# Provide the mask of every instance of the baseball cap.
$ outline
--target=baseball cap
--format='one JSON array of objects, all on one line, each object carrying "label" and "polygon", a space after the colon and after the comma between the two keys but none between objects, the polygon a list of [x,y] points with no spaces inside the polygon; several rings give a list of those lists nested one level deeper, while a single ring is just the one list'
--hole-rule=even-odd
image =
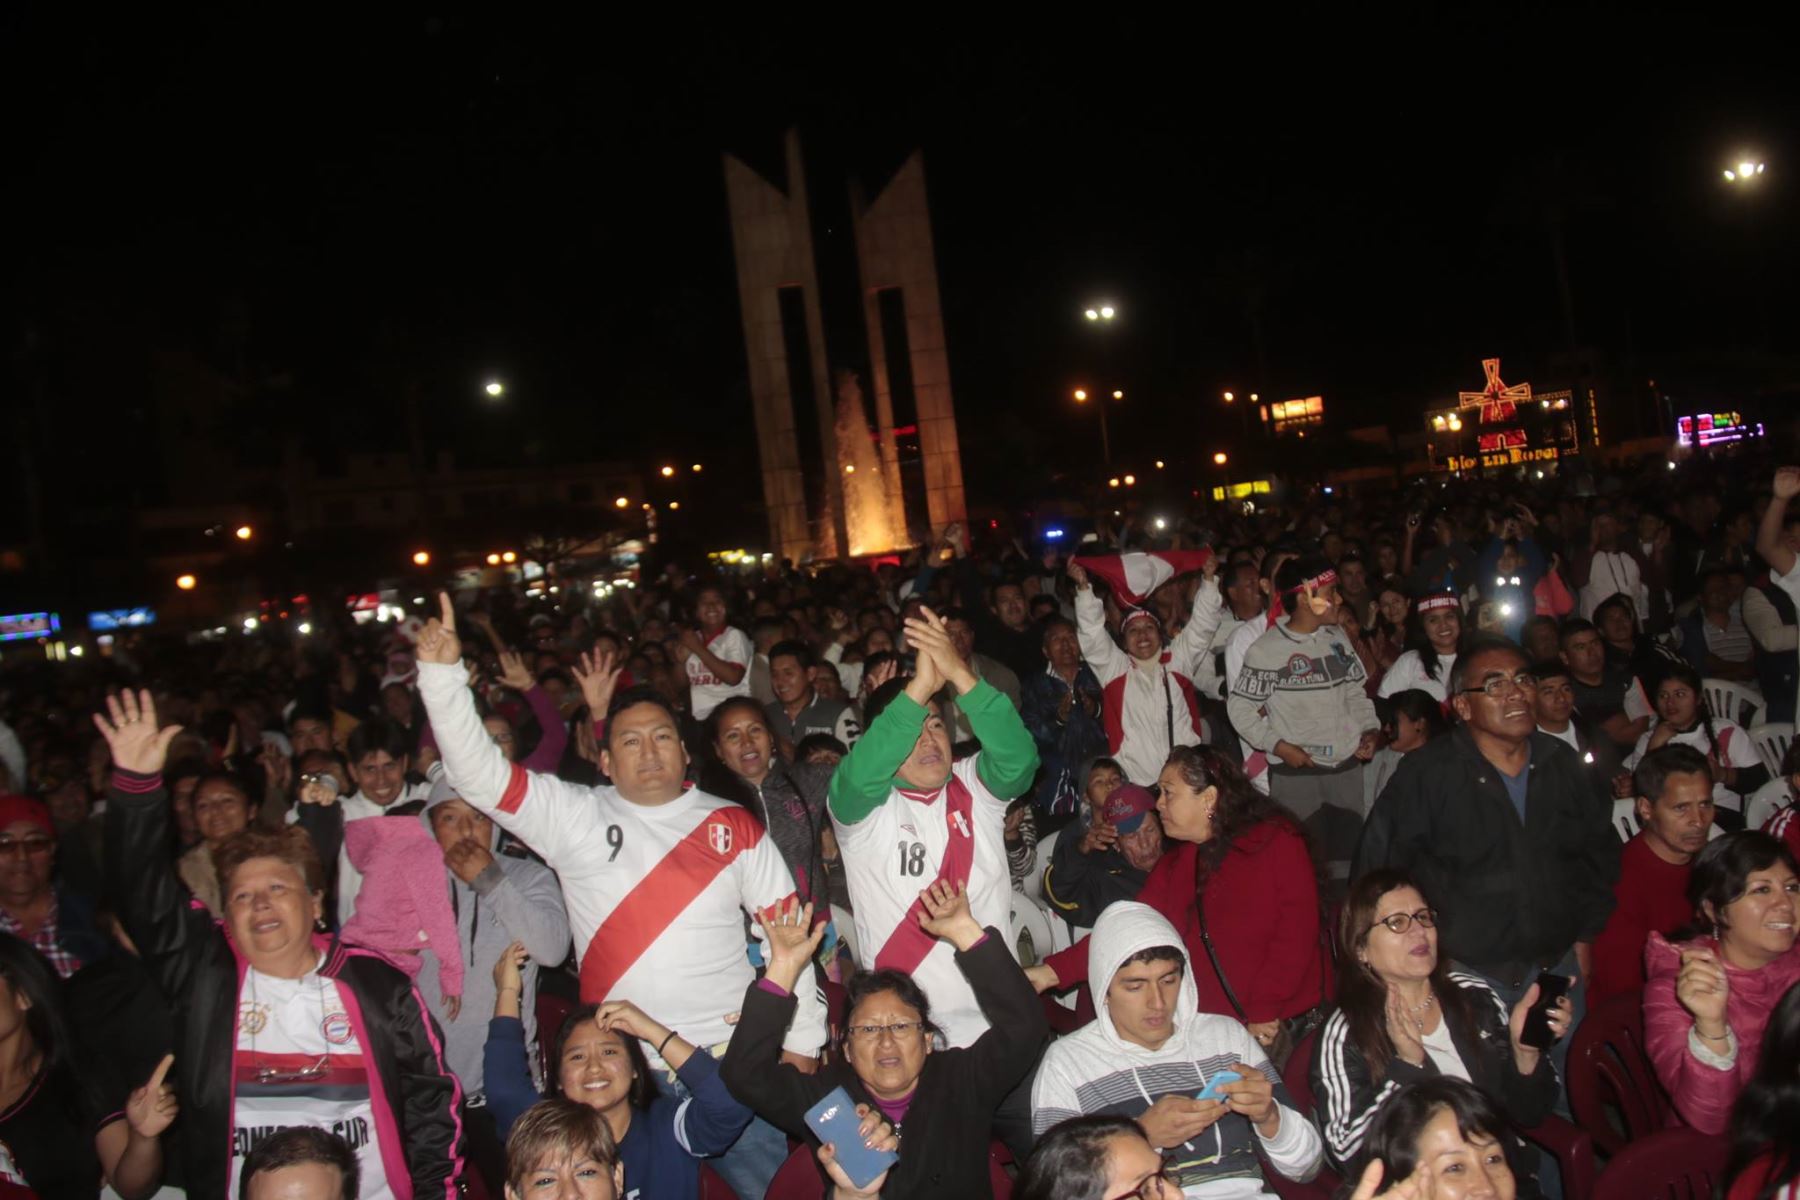
[{"label": "baseball cap", "polygon": [[1101,817],[1105,822],[1112,825],[1122,834],[1133,833],[1140,827],[1145,816],[1155,808],[1155,801],[1148,789],[1140,785],[1126,783],[1112,792],[1102,804]]},{"label": "baseball cap", "polygon": [[56,832],[47,806],[35,797],[16,795],[0,795],[0,831],[20,822],[33,824],[54,838]]}]

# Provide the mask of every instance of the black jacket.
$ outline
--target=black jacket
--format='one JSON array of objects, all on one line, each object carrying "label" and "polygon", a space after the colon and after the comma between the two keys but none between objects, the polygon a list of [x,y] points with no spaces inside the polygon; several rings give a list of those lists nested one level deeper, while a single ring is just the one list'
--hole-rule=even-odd
[{"label": "black jacket", "polygon": [[[1381,1079],[1375,1079],[1343,1011],[1336,1009],[1322,1026],[1309,1066],[1315,1118],[1323,1133],[1326,1155],[1333,1170],[1349,1179],[1359,1161],[1368,1128],[1378,1108],[1397,1088],[1441,1074],[1430,1055],[1417,1067],[1396,1056],[1389,1060]],[[1451,971],[1449,979],[1462,990],[1462,997],[1473,1019],[1473,1028],[1450,1025],[1451,1040],[1473,1083],[1497,1102],[1512,1123],[1528,1128],[1549,1116],[1560,1088],[1549,1053],[1541,1054],[1534,1074],[1521,1076],[1513,1062],[1508,1013],[1498,995],[1480,977]],[[1507,1147],[1515,1169],[1533,1162],[1518,1144]]]},{"label": "black jacket", "polygon": [[[902,1124],[899,1155],[882,1190],[884,1200],[987,1198],[992,1195],[988,1159],[995,1109],[1035,1063],[1050,1033],[1039,998],[1009,954],[1004,937],[990,927],[984,941],[956,957],[991,1025],[970,1047],[930,1052]],[[741,1016],[720,1070],[727,1087],[738,1099],[794,1137],[813,1142],[803,1114],[840,1085],[856,1103],[876,1104],[846,1061],[831,1061],[809,1076],[779,1061],[782,1039],[794,1012],[795,1000],[751,983],[745,994]],[[821,1173],[819,1195],[826,1194]]]},{"label": "black jacket", "polygon": [[[167,854],[169,801],[159,777],[116,772],[106,814],[106,858],[113,901],[149,972],[175,1006],[173,1081],[183,1103],[178,1135],[189,1195],[226,1196],[229,1172],[234,1171],[232,1118],[238,997],[247,963],[239,958],[224,928],[186,895]],[[367,1061],[376,1121],[389,1183],[399,1200],[455,1200],[462,1164],[459,1084],[441,1059],[442,1036],[407,976],[375,955],[319,937],[327,958],[321,972],[338,984]]]},{"label": "black jacket", "polygon": [[1618,875],[1620,842],[1578,759],[1566,744],[1540,731],[1531,734],[1525,821],[1520,820],[1496,768],[1482,756],[1467,728],[1462,726],[1407,755],[1377,800],[1364,826],[1351,878],[1383,865],[1409,869],[1427,899],[1440,913],[1440,952],[1490,977],[1523,981],[1539,967],[1557,964],[1576,941],[1592,942],[1603,929],[1615,905],[1612,887]]},{"label": "black jacket", "polygon": [[1116,844],[1090,854],[1082,854],[1080,844],[1088,825],[1085,820],[1078,820],[1064,827],[1052,852],[1051,862],[1045,869],[1042,882],[1045,899],[1073,926],[1092,928],[1103,910],[1115,902],[1135,900],[1150,874],[1133,866]]}]

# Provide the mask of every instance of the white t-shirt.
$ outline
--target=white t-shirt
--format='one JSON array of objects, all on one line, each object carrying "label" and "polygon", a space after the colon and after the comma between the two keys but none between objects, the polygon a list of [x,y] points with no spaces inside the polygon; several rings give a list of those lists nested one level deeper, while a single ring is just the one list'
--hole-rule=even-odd
[{"label": "white t-shirt", "polygon": [[[931,803],[915,800],[894,788],[883,805],[852,826],[832,818],[854,906],[859,965],[869,970],[911,905],[942,868],[951,833],[945,816],[946,794],[941,788]],[[1012,896],[1004,835],[1006,802],[995,797],[979,779],[976,754],[955,764],[954,771],[972,794],[972,822],[968,835],[975,841],[968,886],[972,914],[982,926],[1008,930]],[[955,959],[953,947],[939,940],[912,974],[931,1001],[932,1016],[952,1047],[968,1046],[990,1027]]]},{"label": "white t-shirt", "polygon": [[[1772,570],[1770,577],[1772,582],[1783,589],[1796,604],[1800,606],[1800,555],[1796,555],[1795,562],[1789,571],[1784,575],[1776,575]],[[1796,702],[1800,702],[1799,696]]]},{"label": "white t-shirt", "polygon": [[1451,1076],[1472,1083],[1470,1075],[1455,1046],[1448,1027],[1448,1023],[1441,1015],[1436,1029],[1421,1038],[1421,1042],[1428,1056],[1443,1075]]},{"label": "white t-shirt", "polygon": [[749,666],[754,656],[754,645],[744,631],[728,626],[707,642],[707,649],[715,656],[725,661],[742,665],[746,668],[738,683],[729,684],[713,674],[697,654],[686,659],[686,670],[690,683],[690,710],[695,720],[703,720],[721,703],[734,696],[749,696],[751,691]]},{"label": "white t-shirt", "polygon": [[[1754,767],[1761,762],[1752,740],[1742,728],[1728,719],[1714,718],[1711,723],[1724,763],[1735,768]],[[1704,721],[1687,732],[1676,733],[1667,744],[1679,744],[1693,748],[1705,757],[1711,752]],[[1713,797],[1715,805],[1741,810],[1741,796],[1721,782],[1715,782]],[[1623,763],[1623,769],[1633,771],[1648,751],[1649,741],[1656,728],[1654,724],[1639,739],[1634,749]]]},{"label": "white t-shirt", "polygon": [[1448,683],[1456,661],[1456,654],[1438,656],[1436,679],[1427,675],[1417,650],[1407,650],[1400,655],[1384,675],[1377,693],[1382,698],[1391,697],[1399,691],[1413,689],[1425,691],[1440,702],[1446,700]]},{"label": "white t-shirt", "polygon": [[1580,745],[1574,722],[1570,721],[1561,732],[1546,729],[1540,725],[1538,731],[1563,741],[1579,754],[1583,752]]},{"label": "white t-shirt", "polygon": [[[324,959],[299,980],[274,978],[249,968],[239,990],[235,1102],[232,1113],[232,1163],[229,1173],[229,1196],[236,1200],[243,1159],[255,1146],[282,1128],[316,1126],[343,1137],[357,1155],[361,1174],[360,1200],[388,1200],[394,1195],[386,1180],[368,1078],[375,1068],[367,1063],[335,981],[318,974]],[[264,1069],[292,1074],[323,1068],[319,1077],[257,1082],[257,1072]]]}]

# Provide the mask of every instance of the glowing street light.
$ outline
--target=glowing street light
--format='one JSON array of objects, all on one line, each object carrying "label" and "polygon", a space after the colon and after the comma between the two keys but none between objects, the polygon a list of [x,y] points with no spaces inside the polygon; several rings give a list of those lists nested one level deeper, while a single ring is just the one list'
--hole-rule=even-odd
[{"label": "glowing street light", "polygon": [[1165,468],[1165,462],[1162,460],[1156,460],[1154,465],[1156,469],[1161,470]]},{"label": "glowing street light", "polygon": [[250,540],[253,535],[253,528],[248,525],[240,525],[234,532],[237,539],[243,541]]},{"label": "glowing street light", "polygon": [[670,465],[666,465],[661,468],[660,473],[664,478],[672,477],[675,473],[675,468]]},{"label": "glowing street light", "polygon": [[1223,394],[1223,401],[1228,404],[1235,402],[1235,396],[1233,392],[1229,391],[1225,391]]},{"label": "glowing street light", "polygon": [[1734,169],[1728,168],[1723,171],[1725,181],[1733,183],[1754,183],[1764,172],[1766,164],[1757,160],[1746,158],[1739,160]]},{"label": "glowing street light", "polygon": [[1088,392],[1084,389],[1077,388],[1072,395],[1076,402],[1080,403],[1085,402],[1088,398]]},{"label": "glowing street light", "polygon": [[495,398],[501,397],[505,392],[505,388],[503,383],[497,380],[492,380],[487,382],[484,388],[485,393],[490,397]]},{"label": "glowing street light", "polygon": [[486,557],[487,564],[491,566],[496,566],[500,564],[500,555],[497,553],[489,553]]},{"label": "glowing street light", "polygon": [[178,589],[185,591],[190,591],[195,589],[197,585],[197,578],[192,574],[183,574],[178,576],[175,582]]},{"label": "glowing street light", "polygon": [[501,561],[506,564],[512,564],[516,562],[517,556],[515,552],[509,550],[500,555]]},{"label": "glowing street light", "polygon": [[1108,480],[1109,487],[1116,488],[1120,486],[1120,478],[1114,477]]},{"label": "glowing street light", "polygon": [[428,551],[422,549],[415,551],[411,557],[414,564],[421,567],[429,565],[432,557]]},{"label": "glowing street light", "polygon": [[681,506],[679,501],[671,501],[667,507],[672,511],[679,511]]},{"label": "glowing street light", "polygon": [[703,464],[695,462],[691,466],[691,471],[695,473],[701,473],[703,470]]},{"label": "glowing street light", "polygon": [[1228,461],[1228,455],[1224,451],[1214,452],[1213,459],[1215,465],[1224,466]]},{"label": "glowing street light", "polygon": [[624,496],[618,496],[614,500],[615,507],[622,510],[629,507],[629,499]]},{"label": "glowing street light", "polygon": [[1124,484],[1129,487],[1135,485],[1136,481],[1135,475],[1127,474],[1123,478]]},{"label": "glowing street light", "polygon": [[1115,306],[1109,303],[1101,303],[1086,308],[1083,315],[1089,322],[1109,322],[1115,319],[1117,312]]},{"label": "glowing street light", "polygon": [[1121,401],[1124,397],[1124,392],[1121,390],[1114,390],[1111,397],[1116,401]]}]

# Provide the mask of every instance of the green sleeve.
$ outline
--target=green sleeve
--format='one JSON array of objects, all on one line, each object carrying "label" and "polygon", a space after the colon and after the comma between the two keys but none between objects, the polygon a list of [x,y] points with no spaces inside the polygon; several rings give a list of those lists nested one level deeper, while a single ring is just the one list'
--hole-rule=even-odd
[{"label": "green sleeve", "polygon": [[893,786],[895,774],[916,745],[928,711],[904,693],[895,696],[836,767],[828,786],[828,807],[833,818],[846,826],[859,823],[886,801]]},{"label": "green sleeve", "polygon": [[968,717],[972,732],[981,744],[976,770],[983,784],[998,798],[1009,800],[1025,793],[1035,777],[1039,764],[1037,745],[1012,702],[986,681],[982,681],[955,701]]}]

